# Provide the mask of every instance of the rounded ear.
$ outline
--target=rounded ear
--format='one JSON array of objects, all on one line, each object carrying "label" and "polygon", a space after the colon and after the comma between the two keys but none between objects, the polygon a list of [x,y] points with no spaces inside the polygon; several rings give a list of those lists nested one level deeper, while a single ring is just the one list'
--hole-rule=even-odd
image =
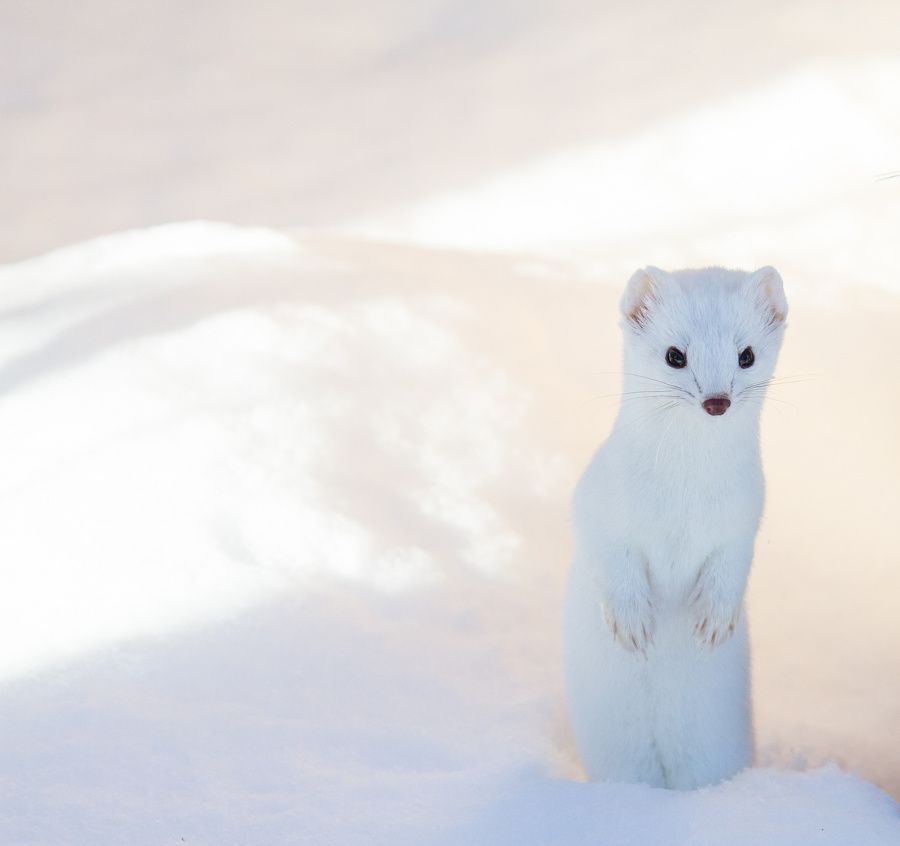
[{"label": "rounded ear", "polygon": [[626,321],[640,327],[644,326],[648,314],[654,303],[659,301],[667,276],[666,272],[651,266],[635,272],[630,279],[620,302],[620,310]]},{"label": "rounded ear", "polygon": [[755,293],[756,301],[764,310],[771,324],[776,325],[784,322],[787,314],[788,308],[783,289],[783,282],[778,272],[772,266],[765,266],[748,275],[744,284]]}]

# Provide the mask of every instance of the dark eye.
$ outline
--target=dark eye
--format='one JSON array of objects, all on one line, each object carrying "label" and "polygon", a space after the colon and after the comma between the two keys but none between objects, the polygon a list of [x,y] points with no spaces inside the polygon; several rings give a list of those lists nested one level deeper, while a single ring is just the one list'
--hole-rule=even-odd
[{"label": "dark eye", "polygon": [[666,353],[665,359],[668,365],[674,368],[684,368],[686,365],[686,357],[683,352],[674,347],[670,347]]},{"label": "dark eye", "polygon": [[755,361],[755,357],[752,348],[748,346],[739,355],[739,366],[744,369],[751,367]]}]

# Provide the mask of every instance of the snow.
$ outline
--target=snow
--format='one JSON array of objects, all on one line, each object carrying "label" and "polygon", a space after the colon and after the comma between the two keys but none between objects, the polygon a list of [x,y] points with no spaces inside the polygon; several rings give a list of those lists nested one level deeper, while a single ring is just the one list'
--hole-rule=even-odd
[{"label": "snow", "polygon": [[[421,521],[433,521],[464,537],[460,555],[485,573],[501,569],[518,543],[475,492],[501,471],[508,448],[501,439],[522,400],[497,372],[471,378],[476,366],[440,324],[441,303],[415,309],[399,298],[375,297],[330,309],[289,295],[291,283],[261,278],[243,291],[241,251],[267,242],[273,248],[250,266],[258,277],[278,267],[284,245],[273,231],[266,239],[230,226],[192,223],[106,238],[23,263],[18,272],[44,280],[57,277],[67,296],[77,287],[94,291],[89,305],[52,295],[39,305],[19,301],[25,288],[8,267],[6,288],[17,301],[8,342],[21,337],[0,377],[8,397],[0,437],[8,447],[2,491],[7,503],[3,519],[7,548],[18,562],[2,616],[7,641],[22,638],[27,645],[0,658],[0,672],[12,673],[131,634],[166,630],[180,621],[227,613],[307,578],[320,569],[391,591],[428,579],[435,567],[419,546],[382,544],[342,510],[325,507],[312,468],[348,463],[337,447],[354,449],[369,463],[381,451],[408,474],[407,498]],[[426,396],[438,375],[442,385],[415,417],[398,416],[398,397]],[[92,597],[90,618],[69,601],[83,590]],[[32,612],[37,601],[55,622],[52,630]],[[238,287],[232,301],[224,298],[231,275]],[[54,515],[52,532],[41,530],[47,515]],[[70,278],[59,269],[65,261],[73,268]],[[189,256],[181,248],[196,237]],[[148,272],[161,282],[147,284]]]},{"label": "snow", "polygon": [[900,88],[900,58],[885,56],[835,65],[810,64],[762,85],[680,115],[653,122],[632,135],[599,144],[565,147],[533,162],[500,172],[478,183],[346,224],[342,231],[363,237],[436,247],[535,254],[578,261],[596,275],[627,274],[630,268],[650,263],[667,268],[675,263],[750,266],[765,254],[773,266],[794,268],[801,253],[803,271],[818,276],[818,286],[846,274],[865,279],[868,285],[900,293],[896,269],[899,257],[892,233],[898,206],[897,191],[877,178],[895,169],[900,130],[897,92]]},{"label": "snow", "polygon": [[[886,793],[832,764],[806,770],[778,721],[760,723],[762,760],[777,763],[692,794],[582,782],[565,719],[556,630],[568,554],[565,503],[578,468],[614,412],[614,405],[579,416],[584,348],[566,335],[589,335],[588,301],[609,324],[599,340],[611,355],[618,345],[613,308],[618,292],[556,265],[241,230],[224,224],[191,223],[114,236],[1,269],[0,308],[9,329],[0,410],[0,519],[6,560],[2,601],[2,827],[5,842],[90,843],[102,842],[535,843],[896,843],[900,816]],[[775,701],[780,692],[764,679],[756,699]],[[830,757],[821,737],[813,739],[811,762]],[[763,583],[757,609],[785,583]],[[759,661],[784,650],[763,640]],[[45,280],[33,295],[21,279]],[[768,533],[784,556],[777,523]]]},{"label": "snow", "polygon": [[[6,5],[0,37],[0,256],[0,294],[0,715],[0,843],[86,846],[100,843],[893,844],[900,842],[900,736],[897,732],[900,463],[894,341],[900,330],[896,179],[876,180],[898,166],[896,3],[728,4],[475,4],[451,0],[279,4],[39,3]],[[777,265],[792,307],[779,374],[762,422],[769,497],[749,590],[757,767],[691,794],[584,781],[567,726],[557,633],[570,544],[565,512],[574,481],[615,415],[620,346],[615,303],[635,266]]]}]

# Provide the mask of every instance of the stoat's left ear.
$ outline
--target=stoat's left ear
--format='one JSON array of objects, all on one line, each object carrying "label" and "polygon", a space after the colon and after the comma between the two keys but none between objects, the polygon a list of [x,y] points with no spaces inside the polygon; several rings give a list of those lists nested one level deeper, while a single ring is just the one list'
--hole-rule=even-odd
[{"label": "stoat's left ear", "polygon": [[787,314],[788,308],[784,293],[782,280],[778,272],[772,266],[766,266],[748,275],[745,281],[745,285],[754,292],[757,303],[765,312],[771,324],[776,325],[784,322]]},{"label": "stoat's left ear", "polygon": [[626,321],[639,327],[643,326],[655,303],[659,301],[668,276],[666,272],[651,266],[635,272],[630,279],[620,302],[620,310]]}]

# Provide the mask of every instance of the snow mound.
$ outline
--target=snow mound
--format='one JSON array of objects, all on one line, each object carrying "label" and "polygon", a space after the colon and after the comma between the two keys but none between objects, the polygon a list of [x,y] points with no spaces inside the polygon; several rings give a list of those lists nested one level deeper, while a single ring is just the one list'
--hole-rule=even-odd
[{"label": "snow mound", "polygon": [[[597,317],[584,311],[589,290],[559,267],[312,238],[298,244],[283,234],[189,223],[111,238],[0,269],[0,530],[4,592],[0,596],[0,710],[6,731],[0,741],[0,825],[5,843],[447,843],[884,844],[900,842],[900,818],[892,800],[873,786],[832,766],[805,773],[760,768],[708,789],[684,795],[634,785],[582,784],[563,713],[557,630],[567,557],[566,502],[577,470],[615,409],[578,417],[583,346]],[[615,291],[594,287],[591,301],[610,330],[591,339],[598,360],[616,360]]]}]

